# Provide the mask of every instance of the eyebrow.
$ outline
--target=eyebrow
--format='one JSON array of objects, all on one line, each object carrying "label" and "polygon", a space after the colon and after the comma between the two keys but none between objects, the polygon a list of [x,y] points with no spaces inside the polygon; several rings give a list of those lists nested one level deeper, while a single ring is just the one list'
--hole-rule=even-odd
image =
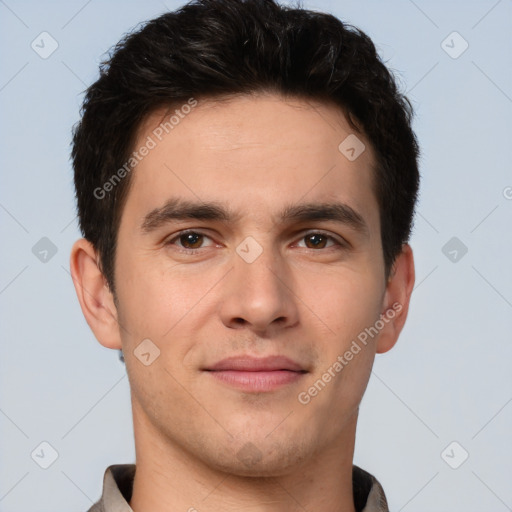
[{"label": "eyebrow", "polygon": [[[184,200],[180,198],[171,198],[162,206],[154,209],[145,216],[141,225],[141,232],[149,233],[174,220],[193,220],[229,222],[235,222],[241,218],[240,214],[235,212],[218,202],[206,202]],[[369,228],[362,215],[345,203],[337,202],[316,202],[312,203],[292,204],[286,206],[277,217],[282,222],[296,222],[333,221],[347,225],[355,231],[367,236],[369,235]]]}]

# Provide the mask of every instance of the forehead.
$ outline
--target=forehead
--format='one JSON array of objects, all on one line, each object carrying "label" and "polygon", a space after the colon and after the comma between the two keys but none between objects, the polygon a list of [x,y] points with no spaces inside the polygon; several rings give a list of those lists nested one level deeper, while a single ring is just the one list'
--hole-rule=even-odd
[{"label": "forehead", "polygon": [[[227,203],[233,208],[250,208],[253,215],[267,215],[276,204],[318,200],[341,200],[372,217],[377,206],[373,191],[373,177],[374,155],[370,145],[363,135],[354,131],[340,108],[324,103],[285,98],[277,95],[260,94],[234,97],[227,99],[190,102],[156,110],[147,117],[139,128],[134,150],[151,147],[135,166],[126,206],[142,212],[164,203],[171,196],[194,200],[213,200]],[[358,153],[364,149],[354,160],[350,158],[355,152],[347,153],[347,142]]]}]

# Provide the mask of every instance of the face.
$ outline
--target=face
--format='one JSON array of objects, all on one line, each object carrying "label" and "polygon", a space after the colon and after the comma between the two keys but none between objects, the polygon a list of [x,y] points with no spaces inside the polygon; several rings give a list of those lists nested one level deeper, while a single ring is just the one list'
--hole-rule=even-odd
[{"label": "face", "polygon": [[151,433],[154,445],[179,447],[211,467],[242,475],[279,475],[320,455],[340,441],[353,423],[371,371],[379,336],[365,338],[360,334],[375,324],[388,307],[378,208],[372,185],[374,158],[369,142],[357,134],[366,149],[354,160],[337,148],[353,131],[340,110],[326,104],[287,100],[274,95],[243,96],[220,103],[200,102],[167,133],[158,128],[167,112],[154,112],[140,128],[136,148],[146,145],[150,137],[155,144],[135,167],[118,234],[115,267],[118,319],[136,421]]}]

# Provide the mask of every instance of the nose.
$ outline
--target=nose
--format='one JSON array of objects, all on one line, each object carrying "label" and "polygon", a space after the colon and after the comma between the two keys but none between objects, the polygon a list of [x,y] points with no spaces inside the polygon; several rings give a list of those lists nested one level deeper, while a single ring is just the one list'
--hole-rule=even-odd
[{"label": "nose", "polygon": [[270,335],[286,328],[296,325],[299,319],[299,313],[297,305],[297,299],[293,292],[292,276],[284,261],[270,249],[265,249],[256,260],[249,262],[245,260],[237,254],[234,255],[233,269],[227,274],[220,310],[221,319],[227,327],[235,329],[248,329],[260,335]]}]

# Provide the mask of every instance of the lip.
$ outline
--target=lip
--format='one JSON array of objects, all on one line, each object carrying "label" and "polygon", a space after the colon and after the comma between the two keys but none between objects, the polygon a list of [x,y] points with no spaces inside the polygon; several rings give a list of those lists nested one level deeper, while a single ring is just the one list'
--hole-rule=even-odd
[{"label": "lip", "polygon": [[283,370],[301,372],[305,371],[300,364],[284,356],[276,355],[278,356],[269,356],[262,358],[257,358],[250,356],[235,356],[224,359],[207,368],[208,371],[222,371],[230,370],[235,371],[258,372],[265,372]]},{"label": "lip", "polygon": [[249,392],[267,392],[298,381],[303,377],[307,370],[303,369],[300,364],[284,356],[270,356],[263,358],[256,358],[249,356],[238,356],[225,359],[218,362],[212,366],[205,369],[211,376],[225,384]]}]

